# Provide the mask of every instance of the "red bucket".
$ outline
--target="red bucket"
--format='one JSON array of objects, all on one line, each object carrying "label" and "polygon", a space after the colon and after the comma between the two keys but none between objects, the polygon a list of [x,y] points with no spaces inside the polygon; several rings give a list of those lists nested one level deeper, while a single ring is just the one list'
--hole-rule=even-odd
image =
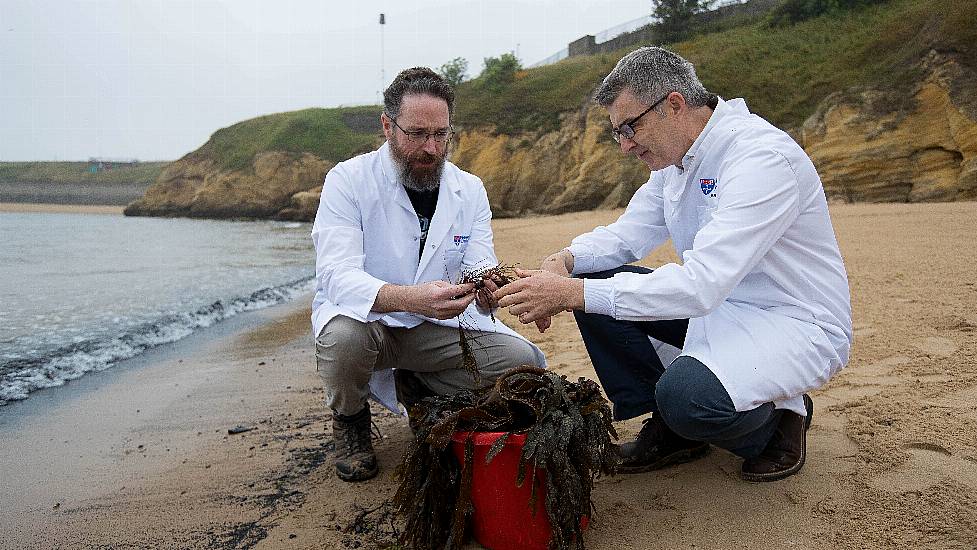
[{"label": "red bucket", "polygon": [[[456,432],[452,438],[452,449],[459,462],[463,464],[465,440],[470,434],[474,445],[471,499],[473,509],[472,522],[474,538],[482,545],[492,550],[546,550],[552,534],[551,526],[545,508],[545,485],[543,472],[538,469],[535,481],[537,497],[534,510],[529,507],[532,490],[529,471],[521,488],[516,485],[519,460],[526,436],[522,434],[513,434],[508,438],[502,451],[497,454],[489,464],[484,463],[490,447],[505,433],[501,432]],[[582,517],[581,527],[586,529],[589,517]]]}]

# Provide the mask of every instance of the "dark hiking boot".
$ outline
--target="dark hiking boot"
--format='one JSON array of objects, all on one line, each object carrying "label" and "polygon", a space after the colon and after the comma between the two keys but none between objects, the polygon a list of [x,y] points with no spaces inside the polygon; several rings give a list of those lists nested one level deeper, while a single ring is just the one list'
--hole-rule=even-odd
[{"label": "dark hiking boot", "polygon": [[709,449],[708,443],[685,439],[674,433],[664,422],[658,414],[655,414],[644,420],[644,425],[634,441],[619,445],[618,451],[621,461],[617,469],[618,473],[639,473],[659,469],[671,465],[693,461],[705,455]]},{"label": "dark hiking boot", "polygon": [[789,411],[783,412],[777,428],[763,452],[757,457],[745,460],[742,465],[741,474],[742,479],[755,482],[774,481],[786,478],[800,471],[806,460],[806,433],[810,426],[813,414],[813,400],[805,393],[802,398],[808,415],[804,417]]},{"label": "dark hiking boot", "polygon": [[379,471],[371,439],[371,415],[368,403],[361,412],[351,416],[344,416],[333,412],[333,435],[335,443],[336,460],[335,465],[337,477],[346,482],[364,481],[375,477]]}]

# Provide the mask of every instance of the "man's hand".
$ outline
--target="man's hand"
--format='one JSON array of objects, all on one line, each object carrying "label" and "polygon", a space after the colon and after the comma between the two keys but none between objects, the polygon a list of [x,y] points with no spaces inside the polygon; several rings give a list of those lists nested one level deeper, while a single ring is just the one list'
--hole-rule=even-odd
[{"label": "man's hand", "polygon": [[426,317],[444,320],[461,314],[475,298],[474,289],[475,285],[470,283],[466,284],[454,285],[444,281],[434,281],[416,285],[406,286],[386,284],[381,287],[373,306],[372,311],[380,313],[397,312],[405,312],[418,314]]},{"label": "man's hand", "polygon": [[[517,317],[521,323],[526,324],[540,320],[546,320],[560,312],[573,309],[582,309],[584,305],[583,280],[559,275],[549,271],[516,269],[516,273],[520,278],[506,285],[497,291],[495,295],[498,300],[499,306],[508,308],[509,312]],[[542,332],[550,325],[544,321],[545,326],[536,325]]]},{"label": "man's hand", "polygon": [[481,285],[476,283],[476,305],[483,314],[488,314],[498,307],[498,302],[494,294],[499,288],[495,281],[491,277],[486,277],[481,280]]},{"label": "man's hand", "polygon": [[[570,273],[573,265],[573,256],[568,250],[564,249],[545,258],[541,263],[540,270],[550,272],[565,277],[570,277]],[[543,333],[551,326],[552,322],[551,317],[545,317],[534,320],[539,332]]]},{"label": "man's hand", "polygon": [[462,313],[475,298],[474,289],[474,284],[469,283],[465,284],[455,285],[439,280],[413,286],[414,292],[411,311],[427,317],[443,320],[457,316]]}]

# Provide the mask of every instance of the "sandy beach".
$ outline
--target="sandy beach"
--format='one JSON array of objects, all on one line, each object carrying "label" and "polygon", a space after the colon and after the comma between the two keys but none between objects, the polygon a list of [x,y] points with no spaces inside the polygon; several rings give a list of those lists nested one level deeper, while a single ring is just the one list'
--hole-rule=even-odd
[{"label": "sandy beach", "polygon": [[[63,387],[38,392],[25,401],[0,408],[0,462],[3,473],[0,522],[1,548],[389,548],[397,526],[385,504],[398,486],[393,474],[410,435],[406,420],[373,407],[382,439],[376,442],[382,474],[368,483],[348,484],[337,480],[330,463],[331,433],[313,360],[307,298],[285,305],[246,314]],[[977,202],[934,204],[833,205],[830,211],[850,276],[856,339],[850,365],[824,388],[814,393],[815,414],[808,442],[808,463],[800,474],[780,482],[754,485],[738,479],[739,459],[717,448],[701,461],[646,474],[600,478],[594,490],[595,514],[584,542],[595,550],[697,548],[713,549],[862,548],[977,548],[977,244],[972,237]],[[566,245],[573,236],[616,218],[620,211],[595,211],[548,217],[496,220],[497,254],[502,261],[535,268],[543,256]],[[542,347],[552,368],[569,376],[595,377],[571,315],[563,314],[543,336],[532,327],[516,328]],[[675,259],[672,249],[662,248],[640,263],[653,267]],[[622,440],[632,438],[641,425],[638,419],[617,424]],[[518,324],[504,312],[500,317],[512,327]]]}]

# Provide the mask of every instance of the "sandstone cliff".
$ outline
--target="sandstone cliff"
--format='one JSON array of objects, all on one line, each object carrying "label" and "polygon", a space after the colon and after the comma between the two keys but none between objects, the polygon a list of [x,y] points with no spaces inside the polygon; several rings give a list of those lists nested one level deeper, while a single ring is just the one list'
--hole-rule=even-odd
[{"label": "sandstone cliff", "polygon": [[922,65],[927,76],[915,89],[910,106],[896,110],[886,107],[900,99],[885,91],[874,89],[837,92],[827,97],[803,126],[801,142],[819,170],[829,199],[842,201],[899,202],[947,201],[977,198],[977,114],[973,94],[976,75],[951,58],[931,52]]}]

